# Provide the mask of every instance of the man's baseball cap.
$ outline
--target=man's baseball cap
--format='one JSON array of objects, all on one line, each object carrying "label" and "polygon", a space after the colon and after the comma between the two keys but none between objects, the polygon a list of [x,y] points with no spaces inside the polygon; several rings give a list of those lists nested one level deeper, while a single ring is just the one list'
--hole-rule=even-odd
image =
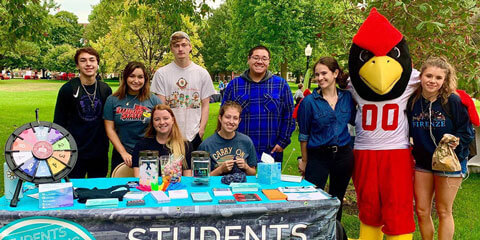
[{"label": "man's baseball cap", "polygon": [[177,31],[173,33],[170,37],[170,42],[173,42],[171,41],[175,38],[173,37],[178,38],[184,38],[188,40],[190,43],[190,39],[188,35],[188,34],[182,31]]}]

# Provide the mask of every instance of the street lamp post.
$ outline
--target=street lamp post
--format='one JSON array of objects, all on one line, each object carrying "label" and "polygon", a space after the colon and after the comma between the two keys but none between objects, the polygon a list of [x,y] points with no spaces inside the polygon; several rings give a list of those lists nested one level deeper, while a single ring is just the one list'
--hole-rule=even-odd
[{"label": "street lamp post", "polygon": [[[312,46],[311,48],[310,44],[307,44],[306,48],[305,49],[305,55],[307,58],[306,72],[308,72],[309,67],[309,63],[310,57],[312,54]],[[308,84],[308,88],[310,88],[311,82],[309,79]]]}]

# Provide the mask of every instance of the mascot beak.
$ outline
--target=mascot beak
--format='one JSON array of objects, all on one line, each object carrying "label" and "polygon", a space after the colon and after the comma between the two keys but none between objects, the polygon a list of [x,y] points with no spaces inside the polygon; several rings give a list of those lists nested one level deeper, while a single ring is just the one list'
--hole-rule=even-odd
[{"label": "mascot beak", "polygon": [[369,86],[372,90],[378,94],[383,95],[389,92],[395,85],[400,79],[402,75],[403,69],[400,63],[394,59],[388,56],[374,56],[360,68],[359,74],[364,83]]}]

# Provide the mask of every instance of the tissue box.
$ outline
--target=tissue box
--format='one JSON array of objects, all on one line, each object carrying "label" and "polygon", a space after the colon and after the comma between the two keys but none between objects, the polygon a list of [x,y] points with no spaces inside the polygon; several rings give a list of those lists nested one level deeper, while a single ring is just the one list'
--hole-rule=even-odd
[{"label": "tissue box", "polygon": [[57,208],[62,207],[73,206],[73,191],[72,182],[67,182],[63,183],[39,184],[39,208]]},{"label": "tissue box", "polygon": [[277,183],[281,181],[281,164],[280,162],[276,162],[274,163],[258,163],[257,166],[257,182],[261,184],[266,184],[268,185]]}]

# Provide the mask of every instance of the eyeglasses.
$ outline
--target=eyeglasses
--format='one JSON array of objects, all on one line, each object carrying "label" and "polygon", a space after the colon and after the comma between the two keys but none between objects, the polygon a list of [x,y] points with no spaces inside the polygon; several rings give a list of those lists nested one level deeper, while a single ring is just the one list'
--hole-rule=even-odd
[{"label": "eyeglasses", "polygon": [[257,55],[253,56],[250,57],[250,58],[256,61],[257,61],[267,62],[271,59],[266,57],[261,57]]}]

